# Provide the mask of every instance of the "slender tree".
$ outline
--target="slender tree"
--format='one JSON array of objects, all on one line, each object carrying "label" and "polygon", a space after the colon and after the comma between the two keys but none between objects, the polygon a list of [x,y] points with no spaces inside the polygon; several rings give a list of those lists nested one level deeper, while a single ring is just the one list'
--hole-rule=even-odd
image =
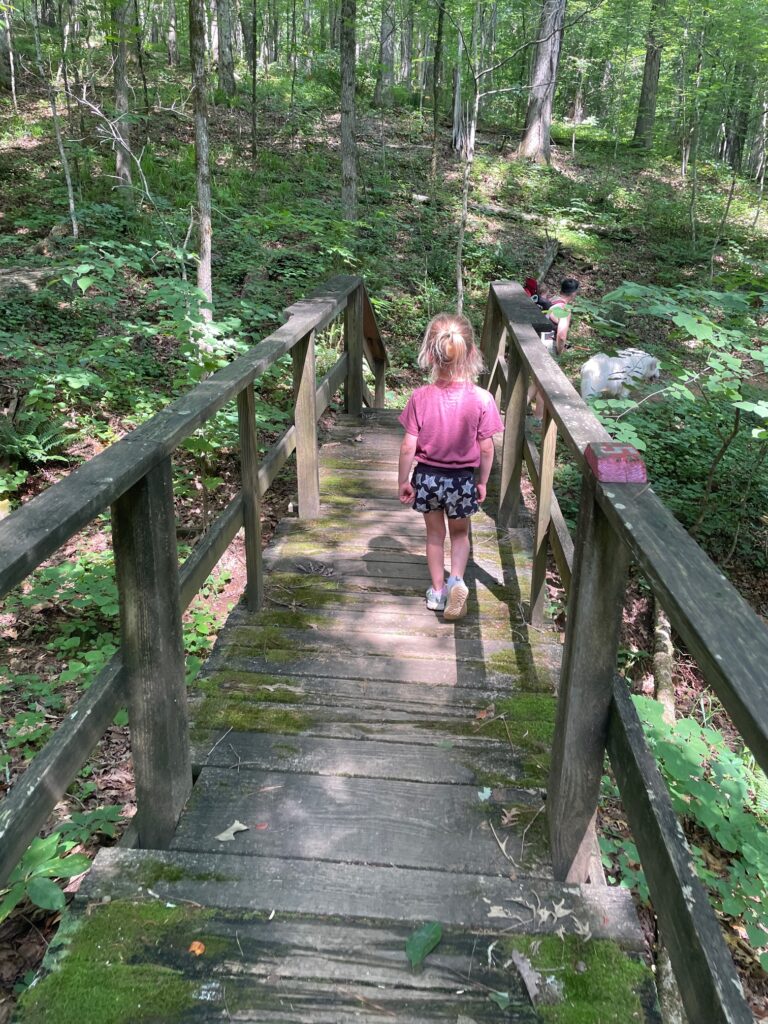
[{"label": "slender tree", "polygon": [[441,71],[444,28],[445,8],[443,3],[438,3],[435,47],[433,63],[433,124],[432,143],[431,172],[432,180],[436,179],[437,169],[438,141],[441,82]]},{"label": "slender tree", "polygon": [[[212,303],[212,284],[211,261],[212,245],[210,163],[206,89],[207,85],[206,64],[206,13],[204,0],[189,0],[189,28],[195,132],[196,180],[197,190],[199,233],[199,260],[197,270],[197,284],[209,303]],[[208,308],[202,312],[205,319],[212,320],[212,311]]]},{"label": "slender tree", "polygon": [[130,124],[128,119],[129,105],[129,84],[127,76],[127,57],[132,7],[131,0],[117,0],[112,9],[113,29],[113,72],[115,96],[115,144],[116,176],[118,184],[121,188],[130,188],[132,182],[130,152]]},{"label": "slender tree", "polygon": [[355,220],[357,216],[357,176],[356,172],[357,160],[355,128],[356,113],[355,104],[356,69],[356,0],[342,0],[340,38],[341,80],[341,148],[342,170],[342,212],[345,220]]},{"label": "slender tree", "polygon": [[374,105],[378,107],[390,107],[393,101],[394,57],[395,29],[395,9],[394,0],[383,0],[381,19],[379,54],[379,63],[374,94]]},{"label": "slender tree", "polygon": [[559,61],[562,42],[566,0],[544,0],[541,10],[537,42],[530,73],[530,91],[523,138],[519,148],[519,156],[538,162],[550,163],[550,135],[554,94],[556,87]]}]

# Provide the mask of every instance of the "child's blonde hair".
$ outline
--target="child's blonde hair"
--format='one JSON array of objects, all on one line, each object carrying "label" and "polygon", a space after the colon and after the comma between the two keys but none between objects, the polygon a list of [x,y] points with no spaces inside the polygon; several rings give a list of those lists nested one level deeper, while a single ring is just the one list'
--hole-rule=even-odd
[{"label": "child's blonde hair", "polygon": [[475,344],[473,327],[467,318],[458,314],[439,314],[428,324],[418,357],[418,364],[424,370],[430,369],[432,382],[442,379],[474,381],[483,369],[482,357]]}]

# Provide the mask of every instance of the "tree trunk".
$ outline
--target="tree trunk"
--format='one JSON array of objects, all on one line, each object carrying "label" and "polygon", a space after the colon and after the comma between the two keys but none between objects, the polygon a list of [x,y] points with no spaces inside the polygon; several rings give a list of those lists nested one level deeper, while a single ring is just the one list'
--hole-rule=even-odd
[{"label": "tree trunk", "polygon": [[176,0],[167,0],[167,24],[166,45],[168,57],[168,62],[170,66],[177,66],[179,62],[177,38],[177,21]]},{"label": "tree trunk", "polygon": [[400,43],[400,51],[401,55],[399,81],[409,89],[411,85],[414,20],[414,12],[412,0],[408,0],[404,17]]},{"label": "tree trunk", "polygon": [[[189,0],[189,27],[195,133],[196,176],[199,226],[199,261],[197,269],[197,284],[210,305],[212,298],[211,249],[211,199],[208,124],[206,89],[206,16],[204,0]],[[212,312],[209,307],[203,310],[203,319],[212,320]]]},{"label": "tree trunk", "polygon": [[465,126],[463,113],[461,71],[462,61],[462,41],[459,35],[458,45],[457,63],[454,68],[453,73],[452,129],[452,149],[456,152],[463,153],[466,141]]},{"label": "tree trunk", "polygon": [[9,6],[4,6],[2,14],[2,22],[0,26],[0,87],[11,92],[14,111],[18,114],[18,106],[16,90],[16,78],[15,63]]},{"label": "tree trunk", "polygon": [[754,80],[745,60],[741,60],[737,66],[734,76],[733,89],[728,108],[725,125],[724,137],[721,156],[727,161],[735,172],[740,172],[749,122],[749,116],[752,103]]},{"label": "tree trunk", "polygon": [[381,22],[379,56],[379,66],[374,93],[374,106],[381,107],[391,107],[393,100],[392,92],[394,73],[395,10],[394,0],[383,0]]},{"label": "tree trunk", "polygon": [[444,3],[440,1],[438,9],[435,48],[433,64],[433,80],[432,84],[433,98],[433,127],[431,169],[432,180],[436,180],[437,170],[438,140],[441,82],[441,68],[444,30],[444,16],[445,12]]},{"label": "tree trunk", "polygon": [[132,181],[130,158],[130,125],[127,119],[129,108],[129,85],[127,77],[127,54],[131,7],[131,0],[120,0],[113,9],[113,30],[114,42],[113,47],[115,102],[116,117],[115,122],[115,140],[116,174],[118,185],[122,188],[130,188]]},{"label": "tree trunk", "polygon": [[664,14],[667,0],[653,0],[646,42],[646,53],[643,78],[633,139],[634,144],[648,150],[652,147],[657,101],[662,49],[660,22]]},{"label": "tree trunk", "polygon": [[234,96],[236,88],[235,83],[232,47],[232,37],[230,0],[216,0],[216,5],[218,28],[218,74],[219,88],[229,97]]},{"label": "tree trunk", "polygon": [[524,133],[519,150],[519,157],[549,164],[550,160],[550,135],[553,100],[556,87],[559,59],[563,35],[563,25],[567,0],[544,0],[541,12],[538,34],[538,40],[530,74],[530,95],[527,109]]},{"label": "tree trunk", "polygon": [[66,151],[64,147],[56,101],[55,93],[51,83],[50,69],[46,69],[43,63],[39,24],[37,16],[36,4],[32,3],[33,28],[36,62],[40,81],[46,83],[55,136],[66,184],[70,221],[74,238],[78,238],[79,228],[76,212],[73,186]]},{"label": "tree trunk", "polygon": [[356,43],[356,0],[342,0],[341,13],[340,46],[341,74],[341,114],[342,212],[344,220],[353,221],[357,216],[356,177],[357,158],[355,129]]}]

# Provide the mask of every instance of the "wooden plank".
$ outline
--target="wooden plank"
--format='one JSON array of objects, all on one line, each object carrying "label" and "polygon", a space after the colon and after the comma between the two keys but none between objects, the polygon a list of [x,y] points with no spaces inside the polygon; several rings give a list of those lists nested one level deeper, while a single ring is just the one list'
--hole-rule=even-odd
[{"label": "wooden plank", "polygon": [[521,499],[520,485],[527,399],[527,376],[520,356],[513,342],[508,347],[508,380],[504,393],[506,397],[506,410],[501,461],[501,477],[498,512],[498,522],[500,527],[517,526]]},{"label": "wooden plank", "polygon": [[541,464],[536,493],[536,509],[534,549],[530,603],[530,617],[533,625],[542,625],[544,618],[544,602],[546,594],[546,575],[549,547],[548,541],[551,521],[551,515],[557,434],[556,425],[545,410],[542,426]]},{"label": "wooden plank", "polygon": [[[509,866],[485,821],[487,810],[479,800],[477,787],[351,777],[310,775],[272,771],[239,773],[237,788],[231,785],[233,773],[219,768],[203,768],[169,848],[204,853],[219,853],[222,843],[215,838],[237,819],[250,827],[238,836],[232,852],[251,857],[297,857],[305,860],[421,868],[453,872],[506,873]],[[534,863],[539,873],[547,869],[537,862],[534,844],[528,843],[529,858],[519,836],[508,832],[507,852],[519,863]]]},{"label": "wooden plank", "polygon": [[264,593],[262,554],[260,502],[258,480],[258,447],[255,428],[255,401],[253,385],[249,384],[237,397],[238,410],[242,513],[245,538],[246,580],[245,598],[248,609],[254,611],[261,607]]},{"label": "wooden plank", "polygon": [[596,503],[594,483],[586,477],[583,482],[574,565],[573,583],[568,605],[566,634],[547,804],[554,876],[571,881],[586,881],[592,846],[591,836],[603,769],[613,676],[615,671],[628,560],[626,550]]},{"label": "wooden plank", "polygon": [[302,317],[317,311],[318,307],[326,306],[322,318],[318,319],[314,329],[318,332],[324,329],[345,309],[348,298],[361,284],[361,278],[351,275],[336,275],[328,280],[307,296],[284,309],[284,315],[289,318]]},{"label": "wooden plank", "polygon": [[350,297],[345,310],[344,325],[344,336],[345,350],[348,360],[348,370],[345,388],[345,411],[353,416],[359,416],[362,410],[363,360],[364,311],[363,290],[361,285]]},{"label": "wooden plank", "polygon": [[112,524],[116,574],[120,604],[121,646],[130,713],[131,741],[137,796],[137,825],[142,846],[161,848],[168,843],[191,787],[191,765],[189,751],[185,678],[171,464],[168,457],[113,505]]},{"label": "wooden plank", "polygon": [[371,369],[375,371],[375,364],[381,362],[386,366],[388,362],[387,350],[384,344],[371,301],[364,283],[361,287],[362,293],[363,331],[366,348],[366,357]]},{"label": "wooden plank", "polygon": [[[246,626],[230,625],[220,637],[221,652],[269,651],[282,650],[306,653],[313,651],[370,658],[392,656],[395,649],[399,659],[406,661],[474,661],[483,664],[495,655],[526,651],[529,645],[525,634],[521,631],[519,635],[520,642],[510,644],[508,639],[485,639],[481,636],[458,637],[454,632],[448,632],[451,623],[445,623],[446,629],[442,636],[421,636],[417,644],[408,644],[402,639],[409,634],[397,631],[397,621],[388,630],[386,621],[365,625],[361,629],[347,631],[346,625],[338,629],[326,628],[324,624],[315,625],[309,629],[262,627],[256,621]],[[550,644],[559,648],[556,638],[550,636]]]},{"label": "wooden plank", "polygon": [[[94,903],[106,897],[148,899],[140,879],[155,863],[176,868],[153,882],[152,889],[165,901],[191,900],[209,906],[264,912],[322,915],[420,923],[438,919],[445,925],[509,934],[551,934],[560,927],[567,934],[583,934],[587,927],[594,938],[619,941],[625,949],[645,950],[629,891],[610,887],[568,886],[543,878],[511,878],[474,872],[445,873],[438,871],[317,861],[309,872],[306,859],[259,857],[256,861],[236,854],[125,850],[115,847],[101,849],[80,891],[82,900]],[[569,911],[558,919],[552,910],[556,907]],[[550,914],[536,912],[537,905]]]},{"label": "wooden plank", "polygon": [[458,663],[454,657],[443,661],[379,656],[375,658],[346,655],[337,656],[319,651],[308,652],[271,650],[262,656],[247,653],[242,649],[229,650],[223,647],[221,655],[230,671],[297,677],[326,678],[337,680],[358,680],[362,683],[375,682],[410,683],[428,686],[499,688],[502,682],[512,687],[518,673],[527,688],[549,688],[559,672],[562,649],[558,643],[539,645],[533,650],[522,644],[507,652],[509,656],[500,663],[504,668],[478,660],[465,660]]},{"label": "wooden plank", "polygon": [[[202,767],[234,768],[238,771],[266,771],[277,768],[282,772],[388,779],[426,783],[479,785],[477,771],[486,771],[489,762],[494,764],[496,772],[512,779],[520,775],[519,758],[510,751],[499,761],[495,748],[489,757],[482,744],[482,737],[476,738],[474,748],[463,747],[459,754],[454,748],[398,743],[396,750],[392,744],[375,740],[360,741],[307,736],[289,737],[264,733],[232,733],[213,749],[199,750],[196,761]],[[517,802],[539,803],[540,797],[521,791]]]},{"label": "wooden plank", "polygon": [[70,710],[51,738],[39,752],[24,773],[18,777],[0,805],[0,888],[5,883],[29,844],[44,825],[49,815],[87,759],[125,700],[125,683],[121,658],[117,654],[103,668],[87,691]]},{"label": "wooden plank", "polygon": [[609,752],[658,919],[662,938],[669,952],[688,1019],[716,1024],[751,1024],[752,1015],[743,997],[741,984],[726,946],[720,926],[712,910],[706,891],[699,880],[667,789],[645,740],[643,729],[628,693],[625,680],[614,678],[613,699],[608,737]]},{"label": "wooden plank", "polygon": [[318,517],[320,506],[319,466],[318,460],[315,367],[315,353],[314,332],[310,332],[296,344],[293,350],[294,416],[296,431],[296,461],[299,514],[302,519],[312,519]]},{"label": "wooden plank", "polygon": [[605,515],[649,580],[672,624],[697,662],[707,682],[715,691],[764,771],[768,769],[768,628],[647,485],[605,485],[597,488],[597,498]]}]

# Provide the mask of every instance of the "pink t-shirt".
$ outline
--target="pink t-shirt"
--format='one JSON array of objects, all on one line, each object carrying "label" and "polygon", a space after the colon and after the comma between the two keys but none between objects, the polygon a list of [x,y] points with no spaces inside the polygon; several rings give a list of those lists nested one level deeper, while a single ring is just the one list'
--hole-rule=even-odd
[{"label": "pink t-shirt", "polygon": [[502,431],[503,425],[493,398],[489,392],[471,383],[462,381],[443,386],[431,384],[415,389],[399,419],[407,434],[417,435],[416,460],[438,468],[454,469],[480,466],[480,441]]}]

